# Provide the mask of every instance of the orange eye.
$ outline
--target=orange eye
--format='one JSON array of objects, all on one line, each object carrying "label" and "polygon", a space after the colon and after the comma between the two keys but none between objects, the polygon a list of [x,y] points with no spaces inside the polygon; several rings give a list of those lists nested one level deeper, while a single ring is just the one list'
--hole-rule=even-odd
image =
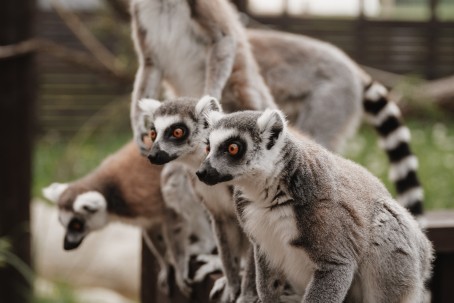
[{"label": "orange eye", "polygon": [[157,136],[157,132],[155,130],[151,130],[149,134],[150,137],[153,142],[155,140]]},{"label": "orange eye", "polygon": [[178,138],[176,139],[182,138],[184,134],[184,130],[180,128],[177,128],[173,130],[173,137]]},{"label": "orange eye", "polygon": [[238,154],[239,150],[239,146],[237,144],[233,143],[228,146],[228,151],[230,155],[234,156]]},{"label": "orange eye", "polygon": [[205,150],[207,155],[208,153],[209,155],[210,150],[210,146],[208,145],[207,145]]}]

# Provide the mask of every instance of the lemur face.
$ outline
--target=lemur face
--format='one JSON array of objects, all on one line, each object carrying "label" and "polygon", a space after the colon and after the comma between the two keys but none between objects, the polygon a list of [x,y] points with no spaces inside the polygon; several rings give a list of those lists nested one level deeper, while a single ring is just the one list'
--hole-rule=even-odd
[{"label": "lemur face", "polygon": [[43,189],[43,195],[48,199],[58,204],[59,210],[59,221],[66,230],[63,246],[65,250],[71,250],[77,248],[82,242],[85,237],[92,231],[103,228],[108,222],[107,204],[106,200],[102,194],[96,191],[75,192],[68,184],[53,183],[48,187]]},{"label": "lemur face", "polygon": [[253,178],[266,171],[268,173],[272,171],[283,140],[283,134],[285,130],[286,123],[282,113],[276,110],[268,110],[263,113],[259,112],[249,111],[239,112],[225,115],[217,119],[208,119],[212,125],[207,147],[207,157],[202,164],[197,172],[197,175],[201,181],[209,185],[213,185],[219,183],[233,180],[238,181],[242,178]]},{"label": "lemur face", "polygon": [[208,125],[205,115],[206,111],[220,111],[220,106],[216,99],[207,96],[198,101],[195,99],[183,98],[161,102],[150,99],[145,99],[140,101],[140,106],[144,114],[148,124],[146,127],[149,131],[150,137],[153,143],[148,155],[148,158],[151,163],[161,165],[177,159],[183,160],[197,153],[200,153],[200,149],[204,147],[204,143],[208,134]]}]

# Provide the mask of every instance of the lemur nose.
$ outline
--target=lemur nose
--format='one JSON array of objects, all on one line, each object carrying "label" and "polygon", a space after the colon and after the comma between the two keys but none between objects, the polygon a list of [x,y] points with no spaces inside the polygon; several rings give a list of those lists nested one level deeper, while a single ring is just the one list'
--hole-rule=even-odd
[{"label": "lemur nose", "polygon": [[202,180],[206,178],[207,174],[207,170],[205,169],[201,170],[198,170],[196,173],[196,174],[200,181],[201,180]]},{"label": "lemur nose", "polygon": [[160,151],[152,151],[148,156],[149,161],[153,164],[161,165],[165,164],[169,162],[174,159],[167,153],[167,152],[159,150]]}]

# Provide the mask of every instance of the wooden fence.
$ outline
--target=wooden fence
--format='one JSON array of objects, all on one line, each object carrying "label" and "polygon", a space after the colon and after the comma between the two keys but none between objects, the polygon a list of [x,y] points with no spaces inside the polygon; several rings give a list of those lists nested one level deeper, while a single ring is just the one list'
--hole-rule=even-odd
[{"label": "wooden fence", "polygon": [[[400,74],[412,74],[431,79],[454,74],[454,22],[441,22],[434,20],[423,22],[369,20],[362,18],[353,20],[335,19],[300,18],[285,16],[267,17],[261,16],[252,16],[250,26],[263,26],[297,33],[301,33],[330,42],[338,46],[360,63],[375,68]],[[130,94],[132,85],[119,85],[111,80],[89,71],[66,64],[46,55],[40,55],[38,59],[40,76],[40,86],[38,106],[40,132],[54,131],[64,135],[70,135],[77,131],[84,122],[101,108],[119,96]],[[55,13],[49,12],[42,12],[38,15],[37,30],[38,35],[77,49],[84,49]],[[85,14],[84,18],[88,19],[96,15]]]}]

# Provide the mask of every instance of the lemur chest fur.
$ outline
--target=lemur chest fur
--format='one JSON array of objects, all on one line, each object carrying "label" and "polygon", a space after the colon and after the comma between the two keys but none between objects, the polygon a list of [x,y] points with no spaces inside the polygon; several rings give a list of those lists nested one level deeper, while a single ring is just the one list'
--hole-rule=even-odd
[{"label": "lemur chest fur", "polygon": [[309,257],[307,253],[303,248],[292,246],[291,242],[300,236],[300,232],[297,227],[295,214],[292,203],[294,202],[291,196],[286,193],[286,190],[279,186],[263,190],[260,194],[243,191],[242,195],[246,200],[250,201],[241,212],[241,217],[245,231],[249,234],[260,247],[267,257],[272,266],[283,270],[291,283],[299,290],[303,291],[309,283],[316,266]]},{"label": "lemur chest fur", "polygon": [[191,17],[190,9],[186,1],[166,0],[138,0],[140,23],[145,27],[146,33],[146,44],[150,48],[153,55],[153,61],[163,73],[164,78],[172,84],[179,94],[189,96],[198,96],[202,94],[205,77],[205,60],[208,50],[208,43],[198,29],[198,25]]}]

